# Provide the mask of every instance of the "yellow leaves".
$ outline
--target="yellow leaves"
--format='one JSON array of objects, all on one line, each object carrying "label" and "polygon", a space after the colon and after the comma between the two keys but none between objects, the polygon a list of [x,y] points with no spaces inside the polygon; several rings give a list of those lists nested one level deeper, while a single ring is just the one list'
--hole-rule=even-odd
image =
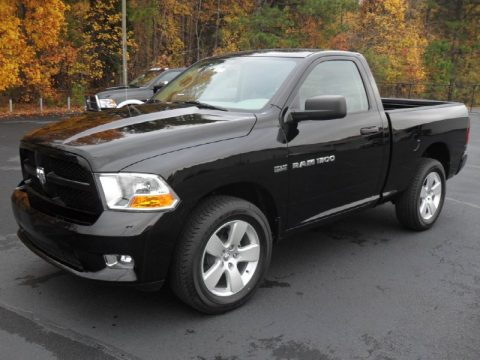
[{"label": "yellow leaves", "polygon": [[64,13],[67,8],[61,0],[50,0],[48,3],[40,0],[24,0],[25,17],[22,20],[22,25],[24,35],[27,41],[27,60],[22,71],[25,79],[25,84],[39,92],[45,95],[51,95],[53,91],[53,78],[60,70],[61,61],[63,60],[63,49],[61,45],[61,36],[66,26]]},{"label": "yellow leaves", "polygon": [[421,35],[423,31],[420,19],[412,15],[408,20],[406,16],[408,8],[407,0],[386,0],[382,1],[372,0],[364,0],[361,5],[360,11],[357,19],[356,34],[353,41],[361,51],[367,54],[374,71],[381,80],[389,82],[407,81],[418,82],[425,78],[425,72],[423,64],[423,56],[427,42]]},{"label": "yellow leaves", "polygon": [[399,22],[403,23],[405,19],[406,8],[407,8],[406,4],[404,0],[386,0],[383,2],[383,6],[388,16],[389,15],[395,17]]},{"label": "yellow leaves", "polygon": [[[421,18],[426,16],[426,10],[411,0],[312,0],[279,2],[251,0],[128,0],[128,23],[133,32],[128,32],[129,63],[134,73],[154,64],[171,67],[188,65],[203,57],[263,46],[306,47],[344,49],[354,49],[365,53],[380,81],[421,81],[425,79],[424,54],[427,41],[423,36],[424,31]],[[29,92],[52,92],[56,85],[71,89],[73,84],[98,87],[116,79],[121,62],[121,17],[119,0],[88,0],[68,1],[70,6],[65,5],[66,0],[0,0],[0,91],[20,86],[28,87]],[[459,52],[464,67],[475,67],[478,63],[478,55],[464,56]],[[478,43],[478,34],[466,32],[470,47]],[[439,57],[449,50],[439,48]]]},{"label": "yellow leaves", "polygon": [[61,0],[51,0],[47,3],[39,0],[23,0],[22,5],[23,12],[18,11],[17,2],[6,0],[0,0],[0,17],[2,21],[0,25],[0,79],[0,91],[22,85],[27,86],[32,90],[42,90],[47,94],[52,90],[52,77],[58,73],[59,65],[62,60],[60,42],[61,33],[65,25],[64,12],[66,7]]},{"label": "yellow leaves", "polygon": [[38,0],[24,0],[23,2],[26,10],[25,17],[23,20],[23,24],[26,36],[33,42],[33,46],[38,50],[48,49],[52,47],[58,46],[60,34],[66,24],[64,15],[66,7],[61,0],[51,0],[47,2]]},{"label": "yellow leaves", "polygon": [[235,52],[240,50],[240,43],[242,40],[242,36],[247,29],[245,24],[243,24],[241,20],[246,18],[252,14],[256,8],[256,3],[252,0],[241,1],[238,0],[234,1],[222,1],[220,11],[222,18],[221,35],[222,41],[214,51],[215,56],[225,53]]},{"label": "yellow leaves", "polygon": [[20,21],[16,16],[16,7],[14,1],[0,0],[0,19],[1,17],[0,27],[0,91],[19,85],[20,83],[18,76],[23,62],[23,49],[25,45],[24,39],[20,31]]},{"label": "yellow leaves", "polygon": [[117,8],[118,1],[112,0],[103,1],[97,0],[90,2],[90,8],[84,14],[83,19],[84,27],[82,35],[83,45],[80,49],[77,68],[84,79],[84,81],[89,80],[95,80],[103,78],[107,71],[115,70],[114,64],[118,63],[121,55],[121,45],[122,41],[121,26],[121,14]]}]

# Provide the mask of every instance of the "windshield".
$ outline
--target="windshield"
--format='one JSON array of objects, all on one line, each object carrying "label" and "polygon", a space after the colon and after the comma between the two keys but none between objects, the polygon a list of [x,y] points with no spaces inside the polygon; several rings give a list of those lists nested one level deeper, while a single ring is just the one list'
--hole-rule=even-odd
[{"label": "windshield", "polygon": [[129,86],[136,87],[142,87],[148,85],[153,79],[164,71],[163,69],[157,69],[155,70],[149,70],[136,78],[129,83]]},{"label": "windshield", "polygon": [[294,58],[260,57],[237,57],[233,58],[211,59],[197,63],[177,77],[153,98],[154,101],[167,102],[194,102],[207,104],[224,108],[255,111],[262,109],[272,98],[281,85],[297,64],[298,60]]},{"label": "windshield", "polygon": [[157,84],[161,82],[167,81],[168,82],[170,81],[178,75],[181,71],[168,71],[170,72],[166,72],[159,77],[156,82]]}]

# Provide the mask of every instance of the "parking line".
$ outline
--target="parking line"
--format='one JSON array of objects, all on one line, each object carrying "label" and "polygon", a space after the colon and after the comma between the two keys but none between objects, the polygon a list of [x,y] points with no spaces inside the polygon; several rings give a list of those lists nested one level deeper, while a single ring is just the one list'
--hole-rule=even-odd
[{"label": "parking line", "polygon": [[453,202],[468,206],[476,209],[480,209],[480,205],[475,204],[463,201],[462,201],[448,197],[445,198],[445,199]]},{"label": "parking line", "polygon": [[21,169],[21,167],[19,166],[0,166],[0,171],[20,171]]}]

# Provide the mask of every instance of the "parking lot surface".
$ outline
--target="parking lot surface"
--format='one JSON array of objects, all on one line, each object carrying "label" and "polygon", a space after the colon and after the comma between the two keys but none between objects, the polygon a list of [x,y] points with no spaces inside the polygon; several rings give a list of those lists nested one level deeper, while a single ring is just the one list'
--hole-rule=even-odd
[{"label": "parking lot surface", "polygon": [[346,219],[303,233],[279,243],[274,249],[272,265],[266,280],[251,301],[238,310],[219,316],[202,315],[181,304],[166,287],[157,293],[144,293],[132,288],[94,283],[77,278],[53,267],[26,249],[16,237],[16,225],[11,213],[9,196],[21,177],[18,153],[18,141],[24,133],[40,126],[50,119],[0,119],[0,359],[193,359],[201,360],[268,359],[328,360],[341,359],[375,360],[386,359],[480,359],[480,113],[472,113],[471,135],[468,163],[462,172],[447,183],[447,197],[442,214],[432,230],[420,233],[405,230],[398,225],[392,204],[388,204],[351,216]]}]

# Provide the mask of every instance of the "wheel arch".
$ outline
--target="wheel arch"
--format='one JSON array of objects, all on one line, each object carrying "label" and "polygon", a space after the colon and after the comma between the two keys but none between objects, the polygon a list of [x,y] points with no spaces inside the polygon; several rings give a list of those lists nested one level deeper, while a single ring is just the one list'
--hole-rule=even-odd
[{"label": "wheel arch", "polygon": [[280,216],[279,209],[272,195],[265,187],[253,182],[238,182],[234,183],[231,183],[214,189],[205,194],[197,201],[197,205],[201,203],[206,198],[210,196],[221,195],[227,195],[237,197],[252,203],[260,209],[265,215],[269,223],[274,241],[277,241],[280,235]]},{"label": "wheel arch", "polygon": [[431,158],[436,160],[440,162],[444,168],[446,177],[450,177],[450,152],[448,147],[445,143],[441,142],[437,142],[428,146],[426,150],[422,153],[422,158]]}]

